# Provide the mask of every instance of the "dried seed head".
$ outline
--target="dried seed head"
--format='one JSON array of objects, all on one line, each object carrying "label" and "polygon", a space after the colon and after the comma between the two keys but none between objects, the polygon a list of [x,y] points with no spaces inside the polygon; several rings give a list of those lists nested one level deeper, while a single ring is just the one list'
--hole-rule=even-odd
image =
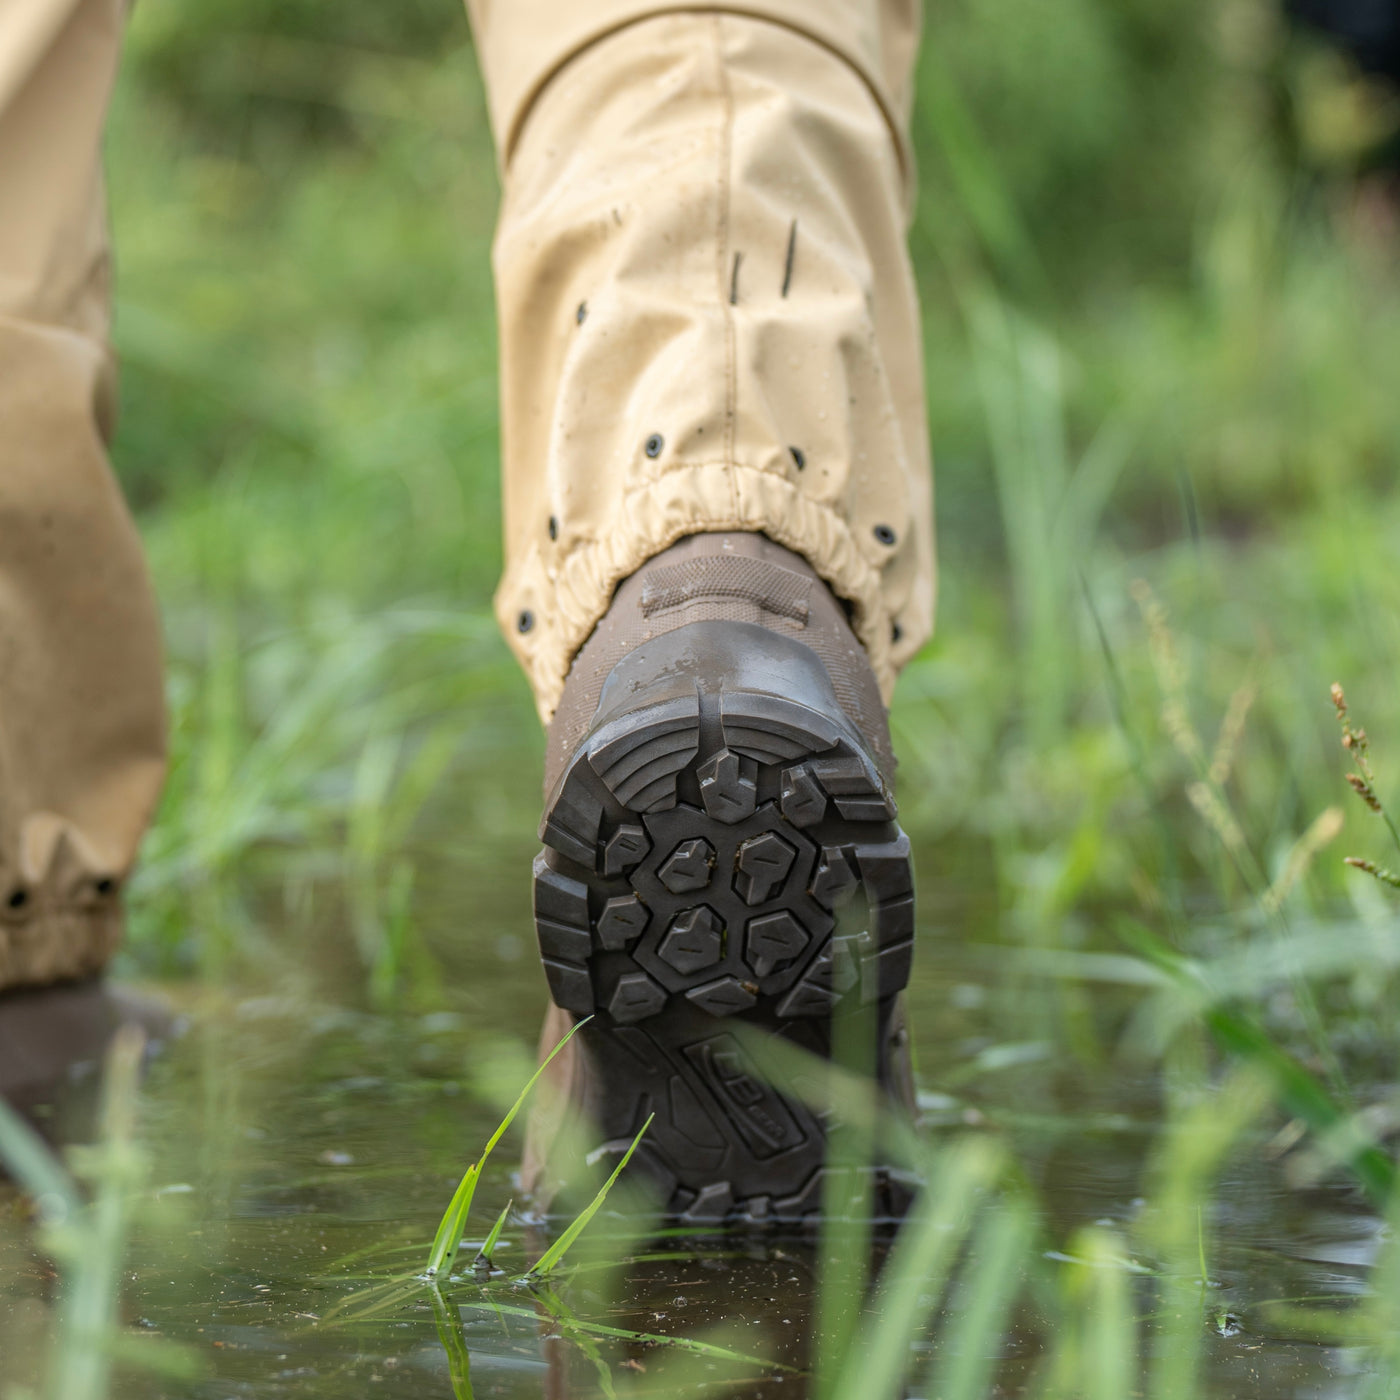
[{"label": "dried seed head", "polygon": [[1316,818],[1294,845],[1280,874],[1263,897],[1264,906],[1271,912],[1278,912],[1290,891],[1307,871],[1320,851],[1340,834],[1344,823],[1342,811],[1337,807],[1328,807]]},{"label": "dried seed head", "polygon": [[1348,782],[1371,810],[1380,813],[1382,806],[1371,785],[1361,775],[1349,772],[1346,776]]},{"label": "dried seed head", "polygon": [[[1369,742],[1365,729],[1352,724],[1345,696],[1340,685],[1334,683],[1330,690],[1342,729],[1341,745],[1354,755],[1358,766],[1368,784],[1374,784],[1374,776],[1368,761]],[[1380,810],[1379,805],[1374,810]]]},{"label": "dried seed head", "polygon": [[1304,836],[1303,843],[1307,848],[1315,852],[1331,842],[1341,833],[1344,825],[1344,817],[1340,807],[1333,806],[1326,809],[1311,824]]},{"label": "dried seed head", "polygon": [[1400,888],[1400,876],[1390,870],[1378,866],[1372,861],[1357,857],[1345,857],[1343,863],[1371,875],[1379,881],[1393,887]]},{"label": "dried seed head", "polygon": [[1178,697],[1171,697],[1164,701],[1161,714],[1163,725],[1173,744],[1184,757],[1193,761],[1202,757],[1203,753],[1200,739],[1187,713],[1185,706]]},{"label": "dried seed head", "polygon": [[1223,787],[1231,774],[1249,713],[1257,693],[1253,682],[1247,682],[1233,693],[1218,736],[1209,771],[1210,779],[1218,786]]},{"label": "dried seed head", "polygon": [[1188,799],[1199,814],[1213,830],[1227,849],[1237,851],[1244,849],[1245,842],[1243,833],[1229,808],[1205,782],[1196,782],[1189,785],[1186,790]]},{"label": "dried seed head", "polygon": [[1179,752],[1195,763],[1203,756],[1203,746],[1189,715],[1186,699],[1186,668],[1177,649],[1165,610],[1145,580],[1137,579],[1129,586],[1148,632],[1149,651],[1158,686],[1163,698],[1162,717],[1164,728]]}]

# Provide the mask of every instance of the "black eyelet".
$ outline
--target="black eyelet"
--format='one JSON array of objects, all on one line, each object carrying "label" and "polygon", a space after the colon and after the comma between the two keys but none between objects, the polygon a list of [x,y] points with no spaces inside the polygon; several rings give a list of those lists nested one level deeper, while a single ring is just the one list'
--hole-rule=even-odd
[{"label": "black eyelet", "polygon": [[584,323],[588,313],[588,309],[586,301],[581,301],[578,306],[576,312],[576,322],[580,325]]},{"label": "black eyelet", "polygon": [[796,467],[800,471],[805,468],[805,455],[800,448],[790,445],[789,450]]},{"label": "black eyelet", "polygon": [[644,445],[644,452],[647,457],[653,459],[658,458],[664,448],[664,438],[658,433],[652,433],[647,438]]},{"label": "black eyelet", "polygon": [[881,524],[875,526],[873,532],[878,542],[886,546],[893,546],[896,541],[896,532],[889,525]]},{"label": "black eyelet", "polygon": [[517,620],[517,628],[520,633],[527,633],[533,628],[535,619],[533,613],[528,610],[522,610],[519,614]]},{"label": "black eyelet", "polygon": [[558,536],[558,522],[557,517],[551,515],[548,520],[547,528],[549,537],[551,541],[557,540]]}]

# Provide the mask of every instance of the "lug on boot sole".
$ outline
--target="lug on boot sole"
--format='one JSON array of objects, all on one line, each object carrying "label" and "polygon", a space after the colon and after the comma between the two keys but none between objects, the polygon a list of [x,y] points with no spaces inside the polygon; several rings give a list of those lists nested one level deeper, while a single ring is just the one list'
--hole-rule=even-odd
[{"label": "lug on boot sole", "polygon": [[[909,844],[878,771],[848,726],[797,700],[742,688],[706,694],[698,688],[603,723],[576,752],[541,823],[543,850],[534,864],[534,908],[541,953],[553,1000],[571,1012],[596,1018],[581,1034],[597,1081],[590,1092],[608,1156],[622,1153],[649,1113],[657,1115],[637,1155],[666,1195],[669,1213],[683,1221],[801,1220],[822,1208],[824,1139],[821,1116],[771,1087],[752,1057],[754,1038],[735,1036],[735,1019],[822,1055],[829,1051],[832,1012],[844,997],[875,1003],[882,1037],[895,996],[908,981],[913,947],[914,903]],[[876,1215],[899,1215],[907,1192],[895,1174],[880,1169],[874,1182]]]}]

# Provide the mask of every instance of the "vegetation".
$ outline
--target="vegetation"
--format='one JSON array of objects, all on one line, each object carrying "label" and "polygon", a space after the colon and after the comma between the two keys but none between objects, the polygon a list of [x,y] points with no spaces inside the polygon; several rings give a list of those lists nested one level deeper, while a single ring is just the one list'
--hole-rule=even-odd
[{"label": "vegetation", "polygon": [[[905,672],[894,710],[902,815],[920,856],[922,965],[912,998],[928,1139],[902,1148],[927,1185],[862,1304],[869,1237],[836,1221],[826,1236],[818,1386],[823,1397],[898,1395],[909,1378],[945,1400],[997,1393],[1099,1397],[1237,1394],[1215,1369],[1235,1333],[1353,1347],[1340,1393],[1375,1400],[1400,1393],[1400,1254],[1395,1234],[1349,1305],[1295,1294],[1235,1305],[1221,1273],[1241,1276],[1237,1182],[1275,1204],[1321,1191],[1369,1219],[1400,1224],[1394,1181],[1399,943],[1385,814],[1400,768],[1400,501],[1392,487],[1400,454],[1400,203],[1363,156],[1400,123],[1390,101],[1258,0],[934,0],[913,130],[922,170],[911,238],[923,301],[942,554],[939,635]],[[540,742],[530,700],[489,615],[499,556],[494,330],[488,256],[497,179],[466,27],[453,4],[145,0],[135,11],[110,144],[124,414],[114,457],[146,538],[167,621],[175,765],[132,902],[127,974],[314,993],[391,1018],[440,1010],[452,984],[494,977],[525,1041],[541,995],[488,959],[489,940],[524,926],[527,878],[502,879],[530,840]],[[470,1393],[465,1309],[550,1316],[611,1395],[656,1393],[608,1360],[666,1334],[614,1326],[569,1298],[599,1271],[654,1257],[605,1216],[519,1305],[466,1274],[432,1293],[453,1388]],[[1084,1131],[1124,1147],[1132,1212],[1055,1194],[1055,1144]],[[730,1329],[684,1340],[677,1395],[724,1365],[751,1376],[761,1347]],[[422,1241],[402,1277],[339,1317],[404,1306]],[[460,1202],[436,1271],[447,1279],[471,1200]]]}]

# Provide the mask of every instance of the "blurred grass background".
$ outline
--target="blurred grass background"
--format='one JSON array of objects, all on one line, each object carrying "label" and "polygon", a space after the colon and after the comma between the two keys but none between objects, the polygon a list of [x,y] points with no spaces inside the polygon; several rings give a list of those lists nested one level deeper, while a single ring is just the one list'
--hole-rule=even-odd
[{"label": "blurred grass background", "polygon": [[[1217,835],[1186,801],[1191,762],[1165,733],[1149,635],[1130,585],[1147,578],[1172,619],[1185,709],[1211,744],[1235,697],[1228,794],[1266,881],[1280,872],[1297,837],[1343,790],[1326,686],[1340,677],[1378,740],[1383,779],[1400,747],[1395,686],[1398,504],[1391,489],[1400,448],[1400,211],[1394,175],[1367,165],[1400,125],[1396,100],[1262,0],[939,1],[928,6],[915,129],[922,178],[912,241],[923,301],[942,557],[940,634],[903,679],[896,708],[904,815],[923,847],[927,908],[975,908],[999,933],[1072,944],[1101,938],[1108,908],[1160,921],[1162,907],[1230,908],[1238,892]],[[525,880],[505,881],[494,853],[529,843],[539,738],[526,691],[488,617],[499,556],[494,325],[488,254],[498,183],[466,21],[452,2],[143,0],[134,13],[109,143],[124,402],[115,463],[139,515],[166,613],[175,726],[173,775],[136,889],[129,965],[161,975],[294,949],[301,930],[351,921],[377,994],[430,989],[459,942],[463,901],[492,927],[524,910]],[[1292,891],[1313,910],[1377,898],[1329,852]],[[413,930],[444,923],[458,932],[434,951]]]},{"label": "blurred grass background", "polygon": [[[1004,1139],[1009,1213],[989,1211],[962,1315],[977,1335],[951,1357],[990,1356],[1022,1267],[1058,1347],[1043,1393],[1117,1395],[1140,1355],[1124,1275],[1159,1268],[1150,1394],[1193,1395],[1210,1254],[1241,1197],[1284,1213],[1325,1180],[1359,1213],[1392,1195],[1390,1144],[1400,1132],[1393,1008],[1400,948],[1391,890],[1342,865],[1344,853],[1390,862],[1382,823],[1348,792],[1329,684],[1340,679],[1371,739],[1382,798],[1400,777],[1399,598],[1400,324],[1400,101],[1315,38],[1289,27],[1276,0],[936,0],[928,6],[914,131],[922,177],[911,239],[923,302],[942,563],[940,633],[903,677],[894,708],[902,815],[919,855],[921,968],[912,995],[928,1121]],[[530,1038],[544,993],[530,961],[528,890],[541,741],[526,687],[496,634],[488,603],[499,567],[495,355],[489,248],[498,184],[466,23],[453,1],[144,0],[135,9],[109,143],[124,406],[115,463],[138,512],[166,615],[174,735],[172,779],[131,895],[126,971],[165,980],[191,974],[399,1012],[462,1006]],[[1075,1183],[1055,1206],[1058,1145],[1104,1132],[1099,1105],[1151,1099],[1142,1212],[1119,1233]],[[1310,1312],[1307,1335],[1382,1339],[1373,1396],[1392,1395],[1400,1253],[1391,1245],[1361,1332]],[[963,1367],[944,1394],[980,1395],[986,1375]],[[1045,1301],[1050,1258],[1065,1263],[1060,1304]],[[1032,1241],[1022,1195],[1047,1214]]]}]

